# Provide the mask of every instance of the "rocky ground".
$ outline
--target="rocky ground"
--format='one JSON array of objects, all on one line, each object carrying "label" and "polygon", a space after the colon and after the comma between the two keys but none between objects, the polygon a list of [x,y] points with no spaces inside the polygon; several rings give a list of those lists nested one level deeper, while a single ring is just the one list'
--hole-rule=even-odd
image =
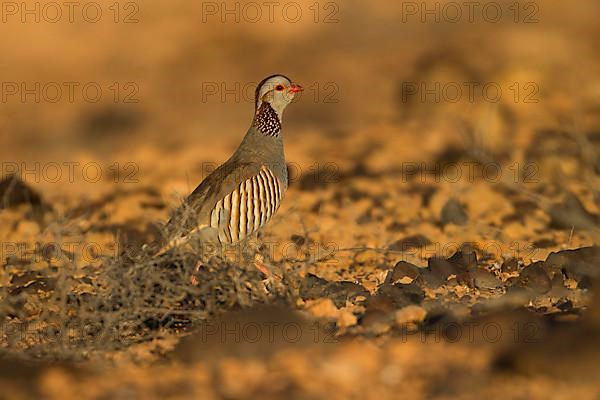
[{"label": "rocky ground", "polygon": [[[31,63],[18,45],[1,44],[10,80],[54,79],[107,82],[136,80],[140,102],[4,102],[0,115],[2,171],[0,179],[0,398],[274,398],[543,399],[600,399],[599,369],[600,291],[600,119],[598,50],[591,38],[598,34],[592,2],[578,7],[540,4],[540,23],[526,26],[512,23],[472,25],[398,24],[399,8],[377,1],[369,9],[340,7],[340,24],[235,25],[227,35],[189,17],[199,10],[192,5],[146,7],[138,25],[97,25],[94,32],[80,27],[5,25],[22,45],[33,36],[61,44],[61,55],[47,65]],[[192,245],[166,257],[150,257],[141,247],[155,238],[173,206],[236,147],[250,119],[252,100],[200,96],[205,84],[254,82],[275,67],[310,88],[287,112],[284,133],[291,186],[275,219],[242,251],[233,248],[194,271],[200,249]],[[480,96],[452,101],[441,91],[439,100],[404,90],[425,81],[431,87],[474,81],[497,83],[506,93],[499,102]],[[264,56],[240,69],[234,62],[245,48],[281,50],[256,51]],[[273,276],[265,277],[248,259],[259,253]],[[301,57],[289,63],[298,52],[320,57],[318,66]],[[356,34],[361,22],[370,27],[368,38]],[[151,53],[142,44],[160,32]],[[101,38],[98,49],[88,51],[90,39]],[[44,50],[48,43],[37,40],[33,46]]]}]

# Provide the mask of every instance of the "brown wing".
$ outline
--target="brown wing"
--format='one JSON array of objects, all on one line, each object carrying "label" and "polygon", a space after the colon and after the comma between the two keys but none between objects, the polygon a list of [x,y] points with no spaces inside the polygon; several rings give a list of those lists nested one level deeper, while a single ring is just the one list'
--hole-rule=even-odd
[{"label": "brown wing", "polygon": [[285,188],[269,168],[257,163],[242,163],[229,160],[206,178],[190,195],[181,207],[177,209],[166,225],[166,240],[159,254],[186,242],[191,235],[206,228],[217,229],[218,239],[221,243],[235,243],[245,238],[266,224],[278,208],[284,192]]},{"label": "brown wing", "polygon": [[251,177],[256,175],[260,170],[262,164],[248,162],[244,163],[232,158],[227,161],[206,177],[186,199],[181,206],[174,211],[169,220],[165,226],[165,239],[163,245],[176,240],[179,241],[189,234],[201,228],[209,225],[211,211],[217,202],[235,189],[240,183]]}]

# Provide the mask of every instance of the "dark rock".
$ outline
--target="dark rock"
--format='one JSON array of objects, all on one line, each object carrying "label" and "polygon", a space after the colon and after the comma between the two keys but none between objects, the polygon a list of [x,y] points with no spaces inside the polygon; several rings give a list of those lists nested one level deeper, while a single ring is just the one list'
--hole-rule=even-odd
[{"label": "dark rock", "polygon": [[393,232],[395,232],[404,231],[408,226],[408,224],[404,223],[399,223],[401,222],[394,221],[388,226],[387,226],[386,230]]},{"label": "dark rock", "polygon": [[509,258],[504,261],[501,266],[501,271],[504,273],[510,273],[518,271],[519,267],[519,263],[517,259],[515,258]]},{"label": "dark rock", "polygon": [[423,188],[421,197],[422,201],[422,207],[426,208],[429,207],[432,198],[435,193],[437,192],[438,188],[433,186],[428,186]]},{"label": "dark rock", "polygon": [[331,298],[334,303],[338,308],[346,305],[346,301],[356,302],[358,297],[363,297],[367,300],[370,295],[369,291],[365,289],[362,285],[353,282],[347,281],[342,281],[331,284],[328,288],[328,297]]},{"label": "dark rock", "polygon": [[[143,209],[165,210],[167,207],[166,203],[160,200],[152,200],[148,201],[140,201],[140,207]],[[99,218],[104,219],[108,219],[108,214],[104,214],[99,217]]]},{"label": "dark rock", "polygon": [[446,283],[447,279],[453,274],[457,277],[456,281],[460,284],[465,284],[473,288],[473,279],[468,273],[468,269],[473,269],[477,264],[477,258],[474,251],[464,252],[459,250],[448,259],[438,257],[432,257],[428,259],[428,270],[421,272],[421,278],[426,287],[434,289]]},{"label": "dark rock", "polygon": [[464,304],[470,304],[472,299],[471,295],[466,294],[460,298],[460,302]]},{"label": "dark rock", "polygon": [[358,201],[362,199],[371,197],[366,191],[358,189],[359,188],[353,187],[349,187],[346,192],[346,196],[352,201],[354,202]]},{"label": "dark rock", "polygon": [[397,309],[413,304],[420,304],[424,298],[424,294],[421,288],[414,284],[402,285],[404,284],[382,284],[377,292],[377,295],[385,296],[391,300],[393,307]]},{"label": "dark rock", "polygon": [[549,213],[551,220],[549,226],[556,229],[573,229],[589,230],[598,228],[600,225],[600,218],[596,215],[591,213],[586,210],[578,198],[574,195],[569,193],[563,203],[554,205],[550,208]]},{"label": "dark rock", "polygon": [[[336,167],[334,168],[316,168],[308,173],[301,174],[299,179],[293,180],[293,183],[298,183],[299,190],[306,191],[312,191],[326,187],[334,182],[340,182],[343,177],[344,179],[343,173]],[[291,168],[288,164],[288,170]]]},{"label": "dark rock", "polygon": [[421,272],[418,281],[425,287],[431,289],[436,289],[446,283],[446,279],[441,276],[441,275],[434,273],[427,269]]},{"label": "dark rock", "polygon": [[[453,288],[458,286],[468,284],[466,283],[457,281],[459,280],[458,276],[456,277],[452,277],[446,281],[445,285],[443,285],[447,288]],[[467,278],[470,279],[468,272],[463,275],[467,275]],[[462,275],[461,273],[459,276]]]},{"label": "dark rock", "polygon": [[423,290],[417,285],[413,283],[409,284],[395,284],[395,286],[400,287],[403,292],[405,297],[413,304],[420,304],[424,300],[425,296]]},{"label": "dark rock", "polygon": [[451,275],[456,275],[466,271],[458,265],[451,262],[443,258],[437,257],[432,257],[428,259],[428,267],[432,274],[439,275],[444,281]]},{"label": "dark rock", "polygon": [[511,214],[507,214],[503,216],[502,216],[501,220],[503,224],[509,224],[513,222],[517,222],[524,223],[524,217],[522,217],[515,213]]},{"label": "dark rock", "polygon": [[458,274],[456,278],[456,282],[459,284],[468,286],[469,287],[474,287],[474,282],[472,277],[470,273],[468,272],[465,272]]},{"label": "dark rock", "polygon": [[[552,280],[551,280],[553,288],[556,287],[563,286],[564,288],[564,281],[562,276],[558,274],[555,274],[552,278]],[[545,265],[547,269],[547,264],[545,264]]]},{"label": "dark rock", "polygon": [[343,307],[346,303],[346,301],[356,301],[357,296],[361,296],[368,298],[370,294],[363,286],[350,281],[330,282],[309,273],[306,278],[301,282],[299,291],[302,298],[305,299],[330,298],[338,308]]},{"label": "dark rock", "polygon": [[441,225],[444,226],[448,224],[453,224],[461,226],[466,224],[468,220],[468,216],[463,206],[455,199],[451,198],[446,202],[441,211],[440,220]]},{"label": "dark rock", "polygon": [[479,289],[495,289],[501,287],[502,285],[501,281],[492,273],[484,269],[478,269],[470,272],[473,279],[474,286]]},{"label": "dark rock", "polygon": [[97,109],[91,110],[82,117],[82,132],[90,139],[100,139],[105,140],[112,135],[118,135],[130,132],[141,126],[144,120],[143,115],[132,110],[119,107],[112,105]]},{"label": "dark rock", "polygon": [[552,284],[552,289],[544,295],[548,298],[555,299],[565,298],[567,297],[572,293],[569,289],[565,287],[563,277],[561,274],[555,274],[552,278],[551,282]]},{"label": "dark rock", "polygon": [[393,270],[388,272],[385,282],[393,284],[402,279],[407,277],[412,279],[416,279],[419,275],[421,269],[415,265],[404,261],[400,261],[394,266]]},{"label": "dark rock", "polygon": [[573,308],[573,304],[571,300],[565,298],[561,298],[555,305],[555,307],[556,307],[563,312],[567,312],[572,310]]},{"label": "dark rock", "polygon": [[466,252],[458,251],[449,258],[447,260],[452,263],[460,266],[467,270],[475,268],[477,265],[477,257],[475,251]]},{"label": "dark rock", "polygon": [[521,272],[517,281],[519,286],[532,290],[537,293],[542,294],[546,293],[552,289],[552,283],[550,278],[544,269],[544,262],[539,261],[526,266]]},{"label": "dark rock", "polygon": [[447,338],[457,338],[452,334],[454,329],[459,328],[458,321],[454,315],[450,310],[441,307],[429,311],[426,316],[422,328],[425,333],[430,333],[439,334],[440,332]]},{"label": "dark rock", "polygon": [[394,251],[406,251],[412,249],[425,247],[427,245],[431,244],[431,242],[428,238],[420,234],[416,234],[418,235],[409,236],[400,240],[394,242],[388,246],[388,249]]},{"label": "dark rock", "polygon": [[306,238],[303,236],[295,234],[293,234],[290,239],[295,245],[299,247],[304,245],[305,243],[306,245]]},{"label": "dark rock", "polygon": [[22,204],[28,204],[39,207],[43,205],[41,197],[37,192],[15,175],[9,175],[0,182],[0,209],[5,209],[18,206]]},{"label": "dark rock", "polygon": [[325,297],[325,292],[328,285],[330,282],[313,274],[308,274],[302,281],[300,285],[299,292],[300,296],[304,299],[314,299],[318,298]]},{"label": "dark rock", "polygon": [[578,282],[577,287],[579,289],[585,290],[587,289],[591,289],[592,287],[592,279],[589,277],[585,276]]},{"label": "dark rock", "polygon": [[[533,318],[511,325],[519,328],[519,340],[513,340],[507,348],[501,350],[497,360],[492,365],[507,372],[523,374],[525,376],[545,376],[550,379],[557,379],[568,384],[575,382],[583,382],[587,383],[598,380],[598,359],[600,359],[600,348],[598,344],[598,338],[600,334],[600,325],[595,317],[600,315],[599,299],[596,295],[587,311],[576,324],[544,318],[536,317],[535,313],[530,313]],[[559,306],[568,308],[570,304],[563,302]]]},{"label": "dark rock", "polygon": [[579,282],[586,277],[595,277],[600,275],[600,246],[592,246],[571,250],[567,250],[556,252],[552,252],[546,259],[545,264],[548,269],[554,272],[560,272],[566,276]]},{"label": "dark rock", "polygon": [[364,213],[359,216],[356,220],[356,224],[361,225],[367,224],[373,221],[375,219],[373,219],[371,210],[369,209]]},{"label": "dark rock", "polygon": [[537,209],[538,211],[539,207],[537,203],[530,200],[516,199],[512,202],[514,207],[514,208],[519,214],[523,216],[533,214]]},{"label": "dark rock", "polygon": [[373,334],[382,333],[389,330],[393,323],[394,311],[397,309],[392,298],[385,294],[379,293],[374,296],[372,296],[367,306],[364,314],[360,318],[358,322],[366,331]]},{"label": "dark rock", "polygon": [[385,288],[381,287],[377,294],[376,294],[370,298],[366,308],[366,312],[372,312],[376,310],[385,313],[391,313],[398,308],[394,300],[388,293],[393,285],[389,285],[389,286]]}]

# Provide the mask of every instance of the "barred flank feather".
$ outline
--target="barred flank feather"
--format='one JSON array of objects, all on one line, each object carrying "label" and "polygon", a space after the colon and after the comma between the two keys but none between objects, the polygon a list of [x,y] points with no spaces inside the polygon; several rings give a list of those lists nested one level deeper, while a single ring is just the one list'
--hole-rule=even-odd
[{"label": "barred flank feather", "polygon": [[263,166],[257,175],[244,181],[232,192],[216,203],[211,213],[210,226],[218,229],[218,236],[221,243],[233,244],[246,238],[266,224],[278,209],[283,197],[283,190],[281,184],[275,175],[268,168]]}]

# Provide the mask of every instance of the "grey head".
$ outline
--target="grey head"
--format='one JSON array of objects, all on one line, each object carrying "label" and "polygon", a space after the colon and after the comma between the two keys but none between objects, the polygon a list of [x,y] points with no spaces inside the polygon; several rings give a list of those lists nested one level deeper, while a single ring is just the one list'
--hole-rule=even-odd
[{"label": "grey head", "polygon": [[259,131],[268,136],[277,136],[281,128],[281,123],[284,110],[293,100],[296,95],[303,90],[302,86],[295,84],[286,76],[280,74],[276,74],[267,77],[258,84],[255,93],[255,114],[253,124]]}]

